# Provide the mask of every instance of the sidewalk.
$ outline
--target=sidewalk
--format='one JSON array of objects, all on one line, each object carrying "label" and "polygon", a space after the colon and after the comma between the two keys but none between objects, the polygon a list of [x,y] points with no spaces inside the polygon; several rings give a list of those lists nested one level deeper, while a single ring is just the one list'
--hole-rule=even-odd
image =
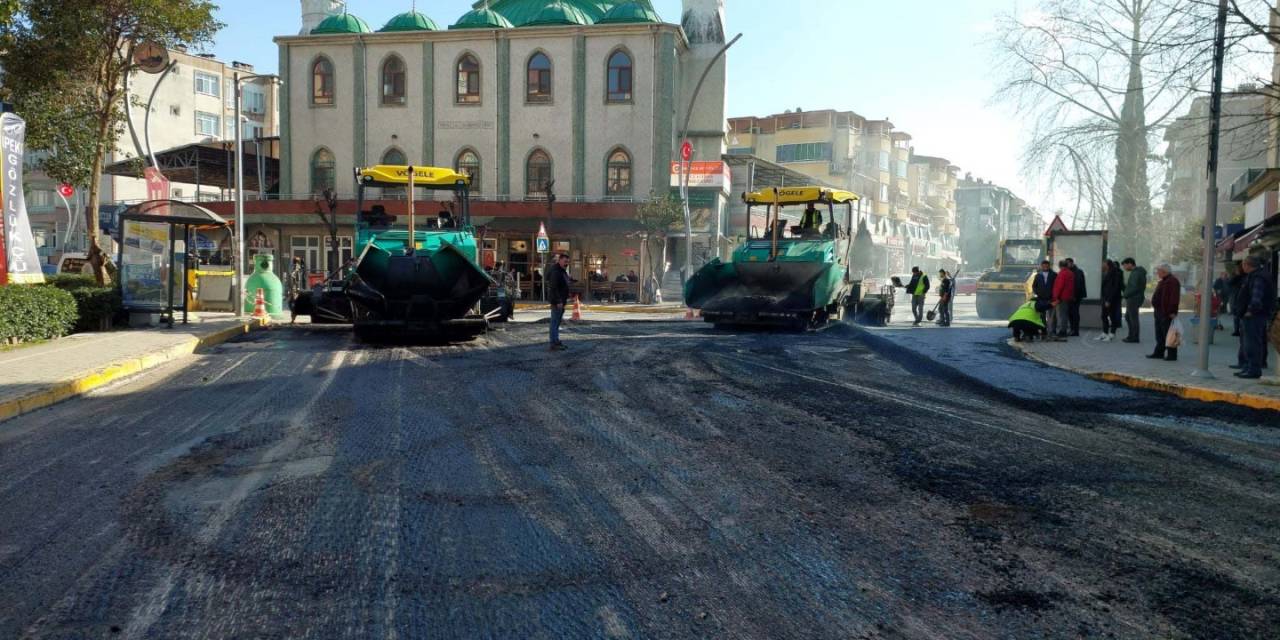
[{"label": "sidewalk", "polygon": [[162,328],[76,334],[47,343],[0,352],[0,422],[36,410],[193,353],[197,350],[218,344],[250,330],[249,320],[237,320],[233,314],[202,313],[200,320],[187,325],[175,324],[174,329]]},{"label": "sidewalk", "polygon": [[[1170,393],[1194,400],[1229,403],[1259,409],[1280,410],[1280,382],[1275,375],[1276,352],[1271,350],[1269,363],[1272,367],[1261,380],[1244,380],[1235,378],[1229,366],[1236,363],[1237,339],[1231,336],[1229,317],[1224,331],[1218,331],[1210,348],[1210,370],[1214,377],[1210,379],[1192,377],[1190,373],[1198,363],[1199,345],[1193,343],[1195,336],[1188,334],[1186,343],[1179,349],[1179,359],[1176,363],[1149,359],[1144,356],[1153,352],[1154,320],[1150,312],[1142,314],[1141,344],[1128,344],[1120,341],[1100,342],[1094,340],[1100,331],[1092,330],[1082,332],[1082,337],[1063,342],[1008,343],[1029,357],[1046,364],[1065,369],[1097,379],[1124,384],[1133,387]],[[1195,331],[1187,322],[1188,316],[1183,318],[1185,331]]]}]

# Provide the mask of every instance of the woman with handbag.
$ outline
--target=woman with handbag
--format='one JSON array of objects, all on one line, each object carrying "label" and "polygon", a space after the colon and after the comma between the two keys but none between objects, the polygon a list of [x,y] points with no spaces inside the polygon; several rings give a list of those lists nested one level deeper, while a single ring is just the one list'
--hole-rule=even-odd
[{"label": "woman with handbag", "polygon": [[1152,305],[1154,310],[1156,347],[1154,352],[1146,357],[1152,359],[1161,359],[1172,362],[1177,360],[1177,350],[1181,343],[1181,325],[1177,318],[1181,292],[1181,282],[1171,273],[1171,266],[1166,263],[1156,268],[1158,283],[1152,297]]}]

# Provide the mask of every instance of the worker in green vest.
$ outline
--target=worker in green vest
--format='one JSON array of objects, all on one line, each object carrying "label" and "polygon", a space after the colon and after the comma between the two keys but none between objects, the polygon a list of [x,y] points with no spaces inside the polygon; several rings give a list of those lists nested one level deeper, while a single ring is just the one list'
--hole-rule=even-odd
[{"label": "worker in green vest", "polygon": [[810,205],[804,212],[801,223],[802,234],[807,235],[815,234],[819,232],[823,221],[822,215],[814,206]]},{"label": "worker in green vest", "polygon": [[918,266],[912,268],[912,277],[906,287],[907,292],[911,295],[912,312],[914,317],[913,326],[919,327],[924,317],[925,298],[930,288],[930,282],[928,276],[923,273]]},{"label": "worker in green vest", "polygon": [[1017,309],[1009,319],[1008,327],[1012,329],[1014,340],[1021,343],[1024,339],[1032,340],[1036,337],[1047,337],[1046,325],[1039,311],[1036,310],[1036,301],[1030,301]]}]

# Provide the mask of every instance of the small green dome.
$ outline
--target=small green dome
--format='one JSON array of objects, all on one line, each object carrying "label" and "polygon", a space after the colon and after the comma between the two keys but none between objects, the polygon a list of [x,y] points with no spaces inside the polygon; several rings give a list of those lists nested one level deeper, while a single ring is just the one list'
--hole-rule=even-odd
[{"label": "small green dome", "polygon": [[395,16],[379,31],[384,32],[429,31],[434,31],[438,30],[437,25],[430,18],[423,14],[415,11],[411,11]]},{"label": "small green dome", "polygon": [[354,15],[344,12],[327,18],[311,31],[312,35],[333,34],[368,33],[372,30],[365,21]]},{"label": "small green dome", "polygon": [[572,25],[588,25],[593,23],[585,12],[577,6],[557,0],[554,4],[549,4],[539,11],[533,19],[520,25],[524,27],[533,26]]},{"label": "small green dome", "polygon": [[646,0],[633,0],[616,6],[608,11],[596,24],[648,23],[657,23],[661,20]]},{"label": "small green dome", "polygon": [[513,24],[500,14],[487,8],[479,8],[465,14],[454,24],[449,27],[450,30],[459,29],[494,29],[513,28]]}]

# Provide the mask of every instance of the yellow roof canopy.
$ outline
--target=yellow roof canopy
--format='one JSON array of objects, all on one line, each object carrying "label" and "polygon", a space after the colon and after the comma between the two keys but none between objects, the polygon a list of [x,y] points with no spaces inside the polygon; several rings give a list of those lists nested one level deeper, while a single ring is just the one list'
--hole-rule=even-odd
[{"label": "yellow roof canopy", "polygon": [[750,205],[771,205],[777,202],[783,206],[805,204],[843,204],[857,201],[861,198],[852,192],[813,186],[770,188],[743,194],[743,201]]},{"label": "yellow roof canopy", "polygon": [[[421,166],[413,166],[414,186],[432,189],[458,189],[463,185],[470,186],[470,176],[448,168]],[[397,165],[378,165],[370,167],[355,169],[356,182],[370,186],[406,186],[409,182],[409,167]]]}]

